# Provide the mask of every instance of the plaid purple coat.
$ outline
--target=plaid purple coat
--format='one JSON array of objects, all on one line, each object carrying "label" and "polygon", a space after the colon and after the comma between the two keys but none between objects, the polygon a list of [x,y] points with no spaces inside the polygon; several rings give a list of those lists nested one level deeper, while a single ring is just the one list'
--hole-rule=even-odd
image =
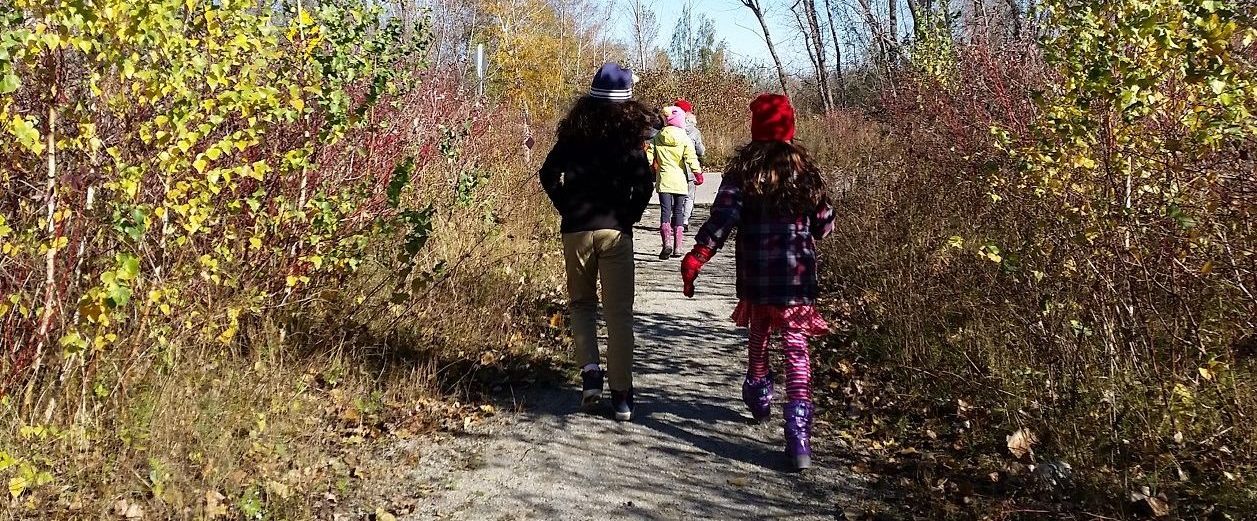
[{"label": "plaid purple coat", "polygon": [[818,294],[816,240],[828,236],[833,230],[835,217],[833,209],[829,204],[819,209],[815,215],[777,217],[770,212],[744,204],[741,187],[737,182],[725,179],[720,186],[709,218],[695,237],[696,243],[719,251],[736,227],[738,231],[735,243],[736,273],[736,288],[739,299],[760,305],[794,306],[814,304]]}]

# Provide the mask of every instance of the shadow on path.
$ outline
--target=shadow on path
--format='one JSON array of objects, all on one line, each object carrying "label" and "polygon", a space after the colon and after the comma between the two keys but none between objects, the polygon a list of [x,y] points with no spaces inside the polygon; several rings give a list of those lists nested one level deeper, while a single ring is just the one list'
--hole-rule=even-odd
[{"label": "shadow on path", "polygon": [[[635,233],[637,268],[635,392],[637,407],[632,423],[611,421],[609,403],[588,412],[580,411],[578,388],[573,385],[512,390],[518,412],[485,437],[459,437],[422,457],[413,479],[447,483],[445,489],[427,498],[412,518],[495,519],[832,519],[842,514],[840,505],[863,495],[861,487],[845,474],[840,461],[818,444],[817,467],[804,474],[786,472],[779,407],[773,419],[762,425],[753,424],[739,397],[744,368],[744,331],[737,330],[728,318],[734,306],[732,250],[720,253],[704,270],[694,300],[680,295],[679,259],[659,260],[649,252],[657,252],[659,236],[640,232]],[[440,473],[441,466],[470,469]]]}]

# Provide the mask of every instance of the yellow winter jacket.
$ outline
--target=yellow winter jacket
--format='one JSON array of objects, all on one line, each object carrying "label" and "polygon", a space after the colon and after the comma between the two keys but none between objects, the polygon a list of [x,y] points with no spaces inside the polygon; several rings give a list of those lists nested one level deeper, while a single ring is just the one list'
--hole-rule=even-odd
[{"label": "yellow winter jacket", "polygon": [[701,168],[698,161],[694,145],[683,129],[673,126],[666,126],[649,142],[646,153],[657,173],[657,192],[669,194],[688,194],[688,182],[687,167],[689,172],[700,172]]}]

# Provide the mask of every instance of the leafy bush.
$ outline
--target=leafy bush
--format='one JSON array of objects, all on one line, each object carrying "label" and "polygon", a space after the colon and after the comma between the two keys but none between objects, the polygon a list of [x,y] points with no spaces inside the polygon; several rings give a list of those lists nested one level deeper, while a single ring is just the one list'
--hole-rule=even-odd
[{"label": "leafy bush", "polygon": [[82,517],[108,498],[150,498],[149,512],[232,512],[251,517],[290,508],[296,517],[310,517],[315,503],[299,495],[353,478],[352,468],[325,466],[345,448],[377,433],[430,422],[428,409],[412,405],[430,392],[469,385],[446,367],[472,372],[555,340],[544,314],[553,304],[557,261],[546,261],[554,225],[518,145],[521,124],[484,109],[449,75],[424,71],[425,27],[381,14],[384,4],[336,0],[305,7],[240,1],[54,3],[17,1],[0,16],[0,131],[13,145],[0,149],[0,369],[0,474],[10,481],[12,511]]},{"label": "leafy bush", "polygon": [[1040,433],[1036,457],[1068,461],[1107,495],[1115,482],[1223,504],[1225,511],[1249,511],[1257,497],[1247,475],[1254,465],[1252,362],[1257,271],[1252,148],[1257,141],[1252,115],[1256,101],[1252,13],[1234,2],[1148,2],[1046,2],[1045,39],[1039,47],[1018,45],[994,48],[977,43],[954,50],[955,65],[923,67],[884,99],[885,121],[899,154],[875,154],[878,174],[842,179],[841,205],[853,218],[826,247],[829,282],[863,307],[854,338],[875,358],[911,368],[904,376],[932,391],[929,395],[992,407],[987,422],[1000,430],[974,433],[978,447],[991,447],[1020,427]]}]

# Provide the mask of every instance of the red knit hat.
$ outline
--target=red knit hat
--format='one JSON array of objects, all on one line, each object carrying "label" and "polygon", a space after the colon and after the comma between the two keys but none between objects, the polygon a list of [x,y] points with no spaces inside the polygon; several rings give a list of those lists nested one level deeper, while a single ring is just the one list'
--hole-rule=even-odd
[{"label": "red knit hat", "polygon": [[765,93],[758,96],[750,105],[751,115],[751,127],[752,141],[792,141],[795,133],[795,112],[787,97],[783,95]]},{"label": "red knit hat", "polygon": [[688,114],[693,114],[693,107],[692,103],[688,101],[683,98],[678,98],[674,101],[673,105],[682,109]]}]

